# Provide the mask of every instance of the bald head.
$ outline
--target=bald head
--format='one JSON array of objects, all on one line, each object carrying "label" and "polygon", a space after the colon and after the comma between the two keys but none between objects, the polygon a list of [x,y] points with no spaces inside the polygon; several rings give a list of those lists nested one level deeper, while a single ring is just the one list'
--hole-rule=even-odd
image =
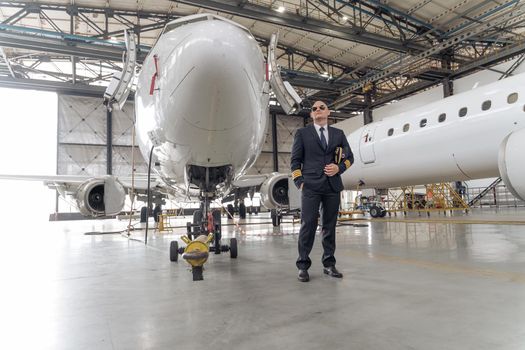
[{"label": "bald head", "polygon": [[317,101],[313,104],[312,109],[310,115],[312,118],[315,124],[322,126],[326,126],[327,124],[328,117],[330,114],[330,112],[326,104],[322,101]]}]

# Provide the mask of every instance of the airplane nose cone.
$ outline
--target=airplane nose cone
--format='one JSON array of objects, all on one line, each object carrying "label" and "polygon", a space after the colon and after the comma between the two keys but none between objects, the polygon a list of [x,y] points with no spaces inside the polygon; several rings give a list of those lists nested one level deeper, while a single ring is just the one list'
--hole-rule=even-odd
[{"label": "airplane nose cone", "polygon": [[265,60],[257,42],[246,29],[218,16],[197,16],[185,21],[170,23],[165,30],[144,62],[138,81],[135,107],[141,150],[146,153],[156,141],[162,144],[154,150],[160,161],[162,174],[181,183],[187,180],[186,171],[189,165],[210,168],[230,166],[235,176],[252,164],[262,147],[268,112],[268,98],[265,79]]},{"label": "airplane nose cone", "polygon": [[[174,54],[169,63],[174,73],[169,93],[170,101],[195,101],[197,96],[198,103],[183,109],[186,113],[182,117],[188,124],[204,130],[215,131],[227,130],[248,121],[254,108],[258,107],[264,72],[264,61],[260,55],[260,51],[255,42],[248,33],[240,28],[221,21],[208,21],[204,24],[199,26],[197,31],[186,38],[182,45],[184,49]],[[173,110],[181,111],[180,106],[174,106]]]}]

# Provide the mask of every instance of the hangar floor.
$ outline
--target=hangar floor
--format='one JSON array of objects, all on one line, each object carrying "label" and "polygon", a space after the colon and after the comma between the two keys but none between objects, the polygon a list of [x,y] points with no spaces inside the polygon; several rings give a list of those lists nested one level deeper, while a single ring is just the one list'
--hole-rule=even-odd
[{"label": "hangar floor", "polygon": [[[337,266],[345,275],[341,281],[322,274],[320,241],[318,236],[312,255],[311,282],[297,282],[295,265],[298,225],[286,224],[274,231],[266,215],[252,216],[244,234],[230,226],[224,228],[226,237],[237,236],[239,240],[239,259],[231,260],[228,254],[212,257],[206,265],[204,281],[194,283],[185,262],[170,263],[168,256],[169,243],[178,233],[151,235],[148,247],[117,235],[87,235],[83,232],[123,229],[127,223],[115,221],[49,222],[38,228],[4,227],[0,249],[0,270],[2,275],[0,326],[4,334],[0,339],[1,349],[361,349],[525,349],[525,231],[523,226],[478,224],[372,222],[362,226],[342,225],[337,228]],[[525,210],[507,210],[506,215],[524,219]],[[489,210],[476,212],[481,216],[494,214]],[[138,232],[133,237],[143,238]]]}]

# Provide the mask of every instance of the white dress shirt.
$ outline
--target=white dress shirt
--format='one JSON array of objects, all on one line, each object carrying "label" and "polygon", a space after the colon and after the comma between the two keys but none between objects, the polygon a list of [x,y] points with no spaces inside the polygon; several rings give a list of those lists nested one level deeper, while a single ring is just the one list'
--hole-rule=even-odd
[{"label": "white dress shirt", "polygon": [[[329,144],[328,127],[328,125],[326,125],[325,124],[323,133],[325,137],[327,145]],[[319,139],[321,138],[320,128],[323,127],[319,125],[314,123],[314,126],[318,135]]]}]

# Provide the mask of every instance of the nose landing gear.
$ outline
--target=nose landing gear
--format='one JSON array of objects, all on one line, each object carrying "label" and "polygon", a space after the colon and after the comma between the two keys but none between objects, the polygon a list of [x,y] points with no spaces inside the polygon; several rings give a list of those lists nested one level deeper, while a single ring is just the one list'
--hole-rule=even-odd
[{"label": "nose landing gear", "polygon": [[[230,251],[230,258],[236,259],[238,251],[236,238],[230,238],[230,245],[221,245],[221,214],[220,210],[215,210],[211,212],[207,211],[207,216],[202,216],[202,211],[196,211],[193,223],[187,223],[187,235],[182,236],[181,240],[186,243],[186,247],[178,247],[178,241],[172,241],[170,247],[170,261],[178,261],[178,255],[181,254],[183,259],[192,267],[193,281],[203,280],[203,267],[209,256],[210,252],[217,254]],[[213,245],[209,245],[213,242]]]}]

